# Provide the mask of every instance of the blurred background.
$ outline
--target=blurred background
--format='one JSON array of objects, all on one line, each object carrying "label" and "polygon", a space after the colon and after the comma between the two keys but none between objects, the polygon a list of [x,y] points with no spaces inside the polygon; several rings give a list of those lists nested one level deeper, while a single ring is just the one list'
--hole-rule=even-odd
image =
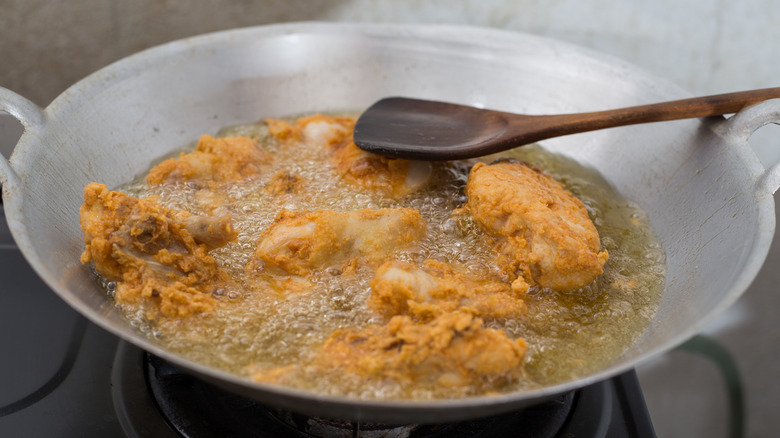
[{"label": "blurred background", "polygon": [[[148,47],[197,34],[238,27],[293,21],[333,21],[443,23],[492,27],[545,36],[588,47],[627,60],[698,95],[780,86],[780,10],[774,0],[658,0],[651,2],[635,0],[472,0],[460,1],[434,0],[119,0],[0,0],[0,84],[44,107],[69,86],[103,66]],[[780,238],[776,240],[760,275],[741,300],[690,343],[639,368],[638,373],[658,436],[729,437],[740,431],[751,437],[773,436],[780,427],[780,378],[780,325],[775,321],[780,302],[777,290],[780,283]],[[750,140],[765,166],[780,160],[780,128],[771,126],[760,129]],[[0,146],[7,157],[22,129],[16,120],[0,111]]]}]

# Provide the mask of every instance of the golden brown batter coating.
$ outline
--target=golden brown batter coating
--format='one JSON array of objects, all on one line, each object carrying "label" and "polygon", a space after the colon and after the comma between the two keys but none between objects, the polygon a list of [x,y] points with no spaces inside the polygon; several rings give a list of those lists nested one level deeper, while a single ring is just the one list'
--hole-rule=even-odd
[{"label": "golden brown batter coating", "polygon": [[350,137],[349,141],[337,144],[332,147],[331,161],[342,178],[355,185],[371,190],[379,191],[391,197],[396,198],[415,192],[423,187],[431,177],[432,171],[432,165],[428,162],[393,159],[364,151],[356,146]]},{"label": "golden brown batter coating", "polygon": [[156,185],[171,182],[181,182],[194,181],[205,185],[232,181],[236,181],[255,176],[260,172],[263,163],[267,163],[272,159],[271,155],[259,147],[255,141],[247,137],[233,137],[217,138],[207,135],[202,135],[194,152],[188,153],[182,153],[179,157],[166,160],[151,169],[146,179],[147,183]]},{"label": "golden brown batter coating", "polygon": [[261,234],[253,259],[248,266],[249,270],[262,268],[298,275],[304,275],[316,270],[332,267],[340,267],[354,260],[362,264],[374,265],[391,256],[393,252],[413,247],[425,234],[427,225],[418,211],[410,208],[393,209],[363,209],[351,212],[339,212],[327,210],[293,212],[288,210],[282,210],[271,225]]},{"label": "golden brown batter coating", "polygon": [[466,191],[468,201],[465,208],[488,234],[493,237],[498,265],[517,290],[527,289],[527,284],[536,284],[558,290],[570,290],[586,285],[603,272],[603,266],[609,257],[606,251],[600,251],[599,235],[583,204],[559,183],[540,171],[518,162],[501,162],[490,165],[478,162],[470,171]]},{"label": "golden brown batter coating", "polygon": [[117,281],[116,300],[121,303],[135,303],[142,299],[154,302],[164,316],[185,316],[214,310],[215,301],[211,293],[233,286],[232,281],[207,252],[208,248],[223,245],[236,237],[228,218],[196,217],[182,211],[169,210],[150,198],[137,199],[122,193],[108,190],[104,184],[91,183],[85,187],[83,204],[80,210],[80,220],[86,248],[81,257],[81,263],[92,262],[96,271],[106,279]]},{"label": "golden brown batter coating", "polygon": [[339,143],[350,137],[356,120],[350,117],[327,116],[320,114],[297,118],[292,124],[284,120],[269,118],[264,120],[268,126],[269,134],[281,141],[289,144],[300,142],[319,148],[329,147],[335,143]]},{"label": "golden brown batter coating", "polygon": [[298,175],[293,174],[288,170],[281,170],[272,176],[270,180],[265,187],[266,192],[275,196],[283,196],[294,195],[300,192],[305,187],[307,183],[306,179]]},{"label": "golden brown batter coating", "polygon": [[425,321],[443,313],[459,310],[466,310],[480,317],[487,318],[497,318],[518,317],[524,314],[526,309],[522,294],[513,291],[509,284],[490,278],[475,278],[446,263],[433,260],[426,260],[421,268],[411,263],[392,261],[384,263],[377,271],[371,283],[371,293],[368,303],[371,308],[388,318],[394,315],[408,315],[419,321]]},{"label": "golden brown batter coating", "polygon": [[282,141],[302,141],[309,146],[322,148],[328,151],[331,163],[339,176],[349,183],[369,190],[381,192],[388,196],[395,198],[417,191],[427,183],[433,173],[431,163],[389,158],[363,151],[354,144],[352,137],[355,119],[348,117],[332,117],[319,114],[312,116],[300,118],[292,124],[281,120],[266,119],[271,135]]},{"label": "golden brown batter coating", "polygon": [[483,327],[483,321],[466,312],[446,313],[427,323],[417,323],[407,316],[395,316],[385,325],[370,325],[361,330],[349,328],[334,332],[310,362],[257,373],[252,376],[258,381],[283,384],[290,384],[302,376],[307,380],[322,378],[340,382],[348,380],[354,385],[389,382],[409,387],[416,385],[447,387],[461,387],[472,386],[487,390],[495,389],[522,376],[523,361],[527,346],[523,339],[512,340],[502,331]]}]

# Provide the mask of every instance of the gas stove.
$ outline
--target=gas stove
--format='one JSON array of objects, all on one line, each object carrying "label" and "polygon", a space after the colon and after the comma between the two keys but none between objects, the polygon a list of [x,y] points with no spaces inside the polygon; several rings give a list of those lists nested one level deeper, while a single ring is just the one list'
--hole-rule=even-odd
[{"label": "gas stove", "polygon": [[295,412],[277,409],[224,391],[190,375],[171,364],[122,341],[88,321],[65,304],[35,274],[14,244],[3,217],[0,227],[0,278],[4,279],[0,298],[0,347],[4,353],[0,363],[0,437],[54,436],[103,437],[301,437],[398,438],[516,436],[519,431],[530,437],[654,437],[653,428],[635,372],[630,372],[526,409],[481,419],[445,424],[397,425],[362,423],[305,416]]}]

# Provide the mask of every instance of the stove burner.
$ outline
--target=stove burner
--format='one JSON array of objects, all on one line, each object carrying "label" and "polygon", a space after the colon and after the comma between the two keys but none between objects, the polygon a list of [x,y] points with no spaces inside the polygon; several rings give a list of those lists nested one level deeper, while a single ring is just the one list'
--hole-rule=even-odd
[{"label": "stove burner", "polygon": [[[122,342],[114,362],[115,406],[120,406],[123,427],[129,436],[176,436],[190,438],[221,436],[242,437],[314,438],[318,437],[357,438],[420,438],[517,436],[540,437],[655,437],[637,378],[633,371],[525,409],[480,419],[440,424],[396,425],[357,422],[308,416],[291,411],[264,405],[253,400],[228,392],[190,375],[170,363]],[[158,431],[161,424],[168,424],[164,433],[150,435],[135,432],[143,428],[149,429],[153,422]],[[139,381],[145,381],[148,388],[145,403],[139,403]]]},{"label": "stove burner", "polygon": [[307,436],[340,437],[348,438],[352,437],[375,438],[383,437],[392,438],[406,438],[419,435],[428,426],[412,425],[403,425],[397,426],[378,423],[365,423],[309,416],[282,409],[271,409],[270,412],[272,416],[295,431],[303,433]]},{"label": "stove burner", "polygon": [[270,412],[272,416],[295,431],[305,436],[349,438],[353,437],[372,438],[403,438],[427,436],[434,436],[428,432],[436,433],[443,427],[439,426],[407,425],[396,426],[379,423],[363,423],[344,420],[331,419],[305,415],[282,409],[271,409]]},{"label": "stove burner", "polygon": [[522,411],[469,421],[437,424],[390,425],[379,423],[368,423],[313,417],[281,409],[270,409],[271,415],[297,432],[307,437],[370,438],[423,438],[513,436],[522,429],[524,436],[535,437],[552,437],[563,424],[572,405],[573,394],[568,394],[557,399]]}]

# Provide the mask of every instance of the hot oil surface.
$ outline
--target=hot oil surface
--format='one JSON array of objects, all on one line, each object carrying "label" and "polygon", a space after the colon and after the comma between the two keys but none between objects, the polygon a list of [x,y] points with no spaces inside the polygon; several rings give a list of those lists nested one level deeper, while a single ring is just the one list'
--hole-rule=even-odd
[{"label": "hot oil surface", "polygon": [[[244,268],[252,257],[259,236],[281,209],[350,211],[362,208],[412,207],[418,209],[428,224],[428,234],[419,249],[396,254],[397,259],[418,262],[431,258],[464,265],[473,273],[492,272],[490,249],[484,246],[475,223],[453,218],[451,212],[466,202],[463,190],[472,161],[435,165],[435,179],[424,191],[396,200],[355,187],[335,177],[324,151],[305,147],[295,148],[281,147],[269,136],[264,123],[228,128],[220,136],[243,135],[258,138],[261,145],[275,156],[272,166],[257,179],[236,184],[225,191],[233,203],[233,225],[239,233],[237,241],[211,252],[219,263],[242,283],[242,289],[226,291],[215,313],[182,319],[146,319],[143,307],[123,306],[123,310],[133,324],[168,349],[193,360],[240,375],[248,375],[252,366],[282,366],[310,357],[334,330],[380,322],[367,306],[373,269],[359,269],[355,276],[340,275],[336,267],[321,271],[308,280],[249,275]],[[505,390],[540,387],[573,379],[604,367],[622,353],[648,325],[659,303],[664,281],[664,255],[647,222],[645,213],[636,205],[621,198],[595,171],[589,170],[568,159],[551,154],[539,146],[528,146],[503,154],[532,163],[554,177],[584,202],[610,256],[603,275],[582,290],[561,292],[532,287],[526,299],[528,314],[519,320],[486,320],[486,325],[504,330],[512,337],[525,337],[529,347],[525,362],[526,378]],[[137,197],[156,195],[166,206],[202,215],[199,189],[184,183],[150,187],[139,180],[122,189]],[[416,388],[404,393],[385,394],[381,388],[344,388],[344,395],[374,398],[391,397],[458,397],[472,393],[435,388]],[[270,195],[263,189],[279,171],[301,177],[306,183],[301,193]],[[305,385],[317,392],[334,393],[325,380]]]}]

